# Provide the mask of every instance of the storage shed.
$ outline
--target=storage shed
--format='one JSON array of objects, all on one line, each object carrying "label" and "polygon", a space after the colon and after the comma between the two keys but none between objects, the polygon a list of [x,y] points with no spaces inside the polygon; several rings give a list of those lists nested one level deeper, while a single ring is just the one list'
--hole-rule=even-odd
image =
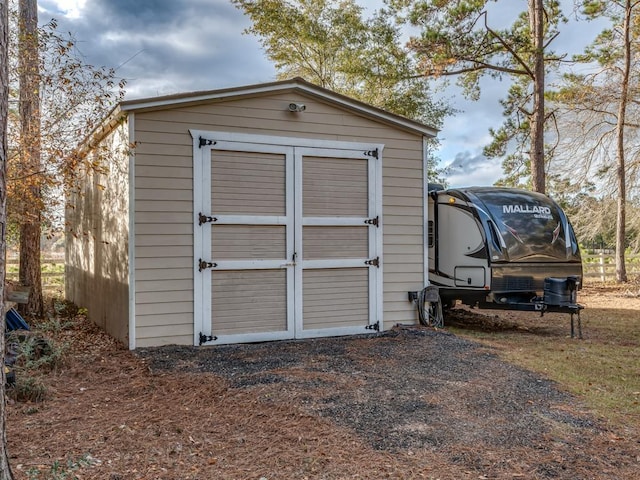
[{"label": "storage shed", "polygon": [[131,348],[175,344],[204,345],[367,333],[417,321],[415,305],[407,300],[407,292],[420,290],[427,284],[426,217],[428,140],[437,133],[433,128],[378,109],[297,78],[265,84],[121,102],[81,152],[87,163],[98,157],[109,159],[102,171],[88,170],[67,208],[66,297],[87,310],[90,318]]}]

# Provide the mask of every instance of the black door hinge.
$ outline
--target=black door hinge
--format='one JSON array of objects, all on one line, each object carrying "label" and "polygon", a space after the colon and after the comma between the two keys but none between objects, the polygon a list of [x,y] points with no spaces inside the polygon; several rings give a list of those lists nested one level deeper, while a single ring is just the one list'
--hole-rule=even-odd
[{"label": "black door hinge", "polygon": [[377,147],[376,149],[363,152],[365,156],[373,157],[376,159],[380,158],[379,157],[379,151]]},{"label": "black door hinge", "polygon": [[199,345],[201,345],[204,343],[217,340],[217,336],[205,335],[201,332],[199,334]]},{"label": "black door hinge", "polygon": [[374,217],[376,218],[372,218],[364,220],[364,223],[369,225],[373,225],[377,227],[379,226],[379,216]]},{"label": "black door hinge", "polygon": [[201,148],[205,146],[208,146],[215,145],[217,142],[213,140],[206,139],[201,136],[199,138],[199,148]]},{"label": "black door hinge", "polygon": [[198,265],[199,267],[199,271],[201,272],[206,269],[210,268],[214,268],[217,267],[217,263],[209,262],[199,259]]},{"label": "black door hinge", "polygon": [[204,215],[203,213],[199,212],[198,216],[199,218],[199,224],[200,226],[204,224],[205,223],[214,222],[218,221],[216,217]]},{"label": "black door hinge", "polygon": [[380,326],[379,321],[377,321],[373,324],[372,324],[365,326],[365,329],[370,330],[374,330],[378,332],[380,331]]},{"label": "black door hinge", "polygon": [[379,268],[380,264],[380,260],[378,256],[374,259],[368,260],[364,262],[366,264],[364,265],[374,266]]}]

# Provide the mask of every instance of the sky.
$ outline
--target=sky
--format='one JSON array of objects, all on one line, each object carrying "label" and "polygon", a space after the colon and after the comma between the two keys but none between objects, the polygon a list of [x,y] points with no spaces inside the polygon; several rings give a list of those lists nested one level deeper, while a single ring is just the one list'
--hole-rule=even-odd
[{"label": "sky", "polygon": [[[127,79],[126,98],[131,99],[185,92],[251,85],[275,80],[276,71],[266,56],[257,38],[243,33],[250,25],[249,20],[227,0],[39,0],[39,21],[44,23],[55,17],[61,32],[72,32],[85,59],[91,65],[117,68],[118,76]],[[503,121],[499,99],[505,96],[509,86],[508,81],[483,81],[481,100],[476,102],[466,101],[455,87],[447,89],[446,96],[458,111],[454,116],[447,118],[439,135],[441,145],[436,154],[441,160],[440,166],[450,167],[447,182],[452,187],[471,185],[492,185],[502,174],[499,160],[489,160],[482,155],[482,150],[491,140],[488,128],[498,128]],[[555,49],[574,53],[580,51],[599,31],[585,22],[570,22],[554,42]],[[490,13],[491,26],[509,25],[518,13],[526,9],[528,0],[501,0]],[[360,0],[369,13],[382,5],[382,0]],[[562,0],[566,7],[565,15],[570,16],[574,0]]]}]

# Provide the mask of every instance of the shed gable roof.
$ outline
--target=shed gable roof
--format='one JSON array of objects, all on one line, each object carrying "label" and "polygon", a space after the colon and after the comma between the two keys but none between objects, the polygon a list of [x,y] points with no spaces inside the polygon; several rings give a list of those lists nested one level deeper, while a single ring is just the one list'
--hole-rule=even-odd
[{"label": "shed gable roof", "polygon": [[123,101],[120,105],[120,111],[127,112],[146,111],[164,109],[182,105],[227,101],[242,98],[257,97],[274,93],[300,92],[349,111],[412,133],[432,137],[436,135],[437,129],[407,118],[386,111],[313,84],[301,78],[297,77],[289,80],[216,90],[193,92],[163,96]]}]

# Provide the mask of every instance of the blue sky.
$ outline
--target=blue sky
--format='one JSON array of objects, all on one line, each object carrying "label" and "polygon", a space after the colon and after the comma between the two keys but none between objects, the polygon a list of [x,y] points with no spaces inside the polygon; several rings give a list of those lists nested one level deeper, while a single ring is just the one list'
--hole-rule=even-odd
[{"label": "blue sky", "polygon": [[[119,76],[127,78],[127,99],[191,91],[231,87],[273,81],[275,77],[275,69],[266,58],[257,38],[242,33],[251,23],[227,0],[39,0],[39,18],[42,23],[56,17],[61,31],[70,31],[78,41],[79,48],[89,64],[118,68]],[[490,161],[482,156],[482,148],[490,142],[489,127],[498,128],[502,122],[501,108],[498,102],[508,89],[508,81],[484,81],[481,99],[477,102],[465,101],[454,87],[446,92],[460,113],[447,119],[440,134],[441,147],[438,153],[443,166],[450,166],[448,181],[451,186],[476,185],[490,185],[501,176],[500,161]],[[577,52],[594,37],[598,30],[588,24],[571,22],[554,43],[556,50]],[[498,26],[511,23],[517,14],[527,8],[527,0],[502,0],[490,12],[490,20]],[[363,0],[362,4],[371,10],[383,5],[380,0]],[[566,16],[570,16],[574,0],[564,0]]]}]

